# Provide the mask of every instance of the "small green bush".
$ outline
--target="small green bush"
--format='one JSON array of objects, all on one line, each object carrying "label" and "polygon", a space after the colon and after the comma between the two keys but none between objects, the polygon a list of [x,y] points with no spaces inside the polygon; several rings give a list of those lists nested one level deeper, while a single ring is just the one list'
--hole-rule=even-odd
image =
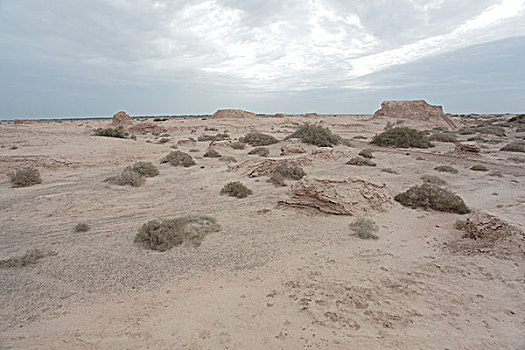
[{"label": "small green bush", "polygon": [[434,170],[441,172],[448,172],[453,174],[457,174],[459,171],[456,169],[450,166],[446,165],[442,165],[434,168]]},{"label": "small green bush", "polygon": [[373,150],[369,149],[363,149],[357,154],[363,158],[372,159],[374,158],[373,154]]},{"label": "small green bush", "polygon": [[446,183],[447,182],[437,176],[431,175],[424,175],[420,178],[426,183],[437,185],[445,185]]},{"label": "small green bush", "polygon": [[57,253],[52,251],[43,251],[39,249],[33,249],[27,251],[23,256],[17,257],[13,257],[4,260],[0,260],[0,268],[14,268],[26,266],[35,264],[44,257],[57,255]]},{"label": "small green bush", "polygon": [[249,144],[252,146],[265,146],[277,143],[279,142],[276,138],[270,135],[265,134],[257,132],[251,132],[242,137],[239,140],[240,142]]},{"label": "small green bush", "polygon": [[159,144],[163,144],[168,142],[171,140],[168,138],[162,138],[156,142]]},{"label": "small green bush", "polygon": [[197,215],[193,216],[188,216],[164,220],[160,221],[156,220],[152,220],[147,223],[142,225],[134,239],[134,242],[139,244],[146,248],[159,251],[165,251],[186,242],[189,242],[195,245],[199,245],[205,235],[211,232],[216,232],[220,230],[220,225],[217,224],[216,219],[208,216]]},{"label": "small green bush", "polygon": [[127,186],[138,187],[142,186],[145,182],[145,177],[140,174],[134,171],[128,166],[120,175],[108,178],[105,180],[110,183],[121,186]]},{"label": "small green bush", "polygon": [[155,122],[161,122],[166,121],[169,119],[167,118],[163,118],[157,117],[152,120]]},{"label": "small green bush", "polygon": [[354,232],[353,235],[363,239],[378,239],[378,236],[374,233],[378,231],[378,227],[373,220],[366,218],[359,218],[350,224],[350,229]]},{"label": "small green bush", "polygon": [[442,142],[455,143],[458,141],[455,135],[451,133],[447,133],[444,132],[440,133],[436,133],[432,134],[429,138],[430,141],[435,141]]},{"label": "small green bush", "polygon": [[469,213],[470,211],[461,198],[448,190],[444,189],[432,184],[425,184],[417,186],[413,186],[406,191],[395,196],[395,200],[405,206],[416,208],[420,207],[426,209],[430,208],[439,211],[463,214]]},{"label": "small green bush", "polygon": [[454,228],[458,230],[463,230],[466,226],[467,222],[463,220],[456,220],[455,225],[454,223]]},{"label": "small green bush", "polygon": [[90,226],[86,223],[82,222],[83,223],[77,223],[79,224],[75,225],[74,230],[76,232],[86,232],[90,230]]},{"label": "small green bush", "polygon": [[470,169],[474,171],[488,171],[488,168],[484,167],[486,166],[480,165],[475,165],[470,168]]},{"label": "small green bush", "polygon": [[168,163],[172,165],[173,166],[180,166],[189,167],[196,164],[191,156],[188,154],[178,150],[171,152],[163,158],[162,158],[160,162],[163,163]]},{"label": "small green bush", "polygon": [[226,194],[232,197],[240,198],[244,198],[253,193],[252,190],[251,190],[241,183],[237,181],[238,182],[231,182],[227,184],[221,189],[220,193],[221,195]]},{"label": "small green bush", "polygon": [[112,128],[97,128],[94,132],[94,136],[112,137],[117,138],[127,138],[129,134],[124,130],[122,126],[118,126],[120,127]]},{"label": "small green bush", "polygon": [[234,149],[239,150],[244,150],[246,144],[242,142],[239,141],[231,143],[231,147]]},{"label": "small green bush", "polygon": [[363,166],[376,166],[376,163],[373,162],[368,159],[357,156],[358,157],[351,158],[346,164],[350,165]]},{"label": "small green bush", "polygon": [[23,168],[17,169],[9,174],[10,179],[12,187],[18,188],[19,187],[26,187],[41,183],[42,181],[39,171],[37,169],[28,167],[29,168]]},{"label": "small green bush", "polygon": [[409,128],[405,127],[394,127],[396,128],[391,128],[378,135],[374,136],[371,142],[373,144],[384,147],[407,148],[413,147],[414,148],[427,148],[433,146],[428,139],[425,132],[420,132],[414,129]]},{"label": "small green bush", "polygon": [[525,153],[525,142],[516,141],[518,142],[513,142],[506,145],[502,148],[501,147],[501,151],[516,152],[518,152]]},{"label": "small green bush", "polygon": [[154,177],[158,175],[159,175],[159,171],[155,165],[153,163],[149,162],[140,161],[129,167],[128,168],[141,175],[147,177]]},{"label": "small green bush", "polygon": [[466,127],[458,130],[458,133],[461,135],[468,135],[475,134],[476,132],[476,130],[474,128]]},{"label": "small green bush", "polygon": [[478,127],[475,129],[477,133],[494,135],[501,137],[505,136],[505,131],[503,127],[495,126],[485,126],[483,127]]},{"label": "small green bush", "polygon": [[250,155],[258,155],[261,157],[265,157],[269,156],[270,152],[268,148],[266,147],[255,147],[249,152],[247,153]]},{"label": "small green bush", "polygon": [[289,135],[286,139],[294,138],[298,138],[303,142],[308,144],[312,144],[321,147],[332,147],[336,145],[341,141],[341,137],[337,135],[332,133],[329,128],[325,128],[319,125],[314,125],[306,123],[300,126],[293,134]]},{"label": "small green bush", "polygon": [[221,154],[217,151],[213,149],[209,149],[206,153],[203,154],[203,157],[214,158],[220,158],[221,156]]}]

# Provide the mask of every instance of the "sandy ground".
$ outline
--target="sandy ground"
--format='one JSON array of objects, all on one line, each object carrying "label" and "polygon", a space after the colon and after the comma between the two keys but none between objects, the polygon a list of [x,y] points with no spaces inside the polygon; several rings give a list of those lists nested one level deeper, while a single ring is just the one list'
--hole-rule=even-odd
[{"label": "sandy ground", "polygon": [[[178,140],[217,132],[204,131],[205,127],[226,131],[235,139],[254,129],[282,139],[304,121],[319,122],[351,141],[334,149],[346,156],[341,159],[312,158],[304,168],[309,176],[364,175],[385,183],[392,196],[421,181],[421,175],[437,175],[448,182],[445,187],[460,195],[471,209],[484,211],[524,230],[525,226],[525,164],[507,160],[522,154],[497,151],[506,143],[488,144],[479,155],[460,155],[453,152],[454,144],[436,142],[436,147],[423,150],[374,148],[377,167],[357,167],[344,163],[363,148],[369,148],[368,139],[385,128],[386,120],[372,120],[367,116],[340,116],[303,119],[299,117],[232,120],[173,119],[160,123],[169,131],[170,143],[156,144],[153,134],[137,135],[137,141],[92,136],[93,128],[109,125],[108,121],[53,122],[23,125],[0,123],[0,259],[22,255],[32,247],[58,252],[34,265],[0,270],[0,349],[318,349],[525,349],[525,243],[521,235],[501,239],[488,249],[463,249],[474,245],[453,227],[455,222],[468,216],[407,208],[394,201],[391,210],[371,216],[379,225],[378,240],[363,240],[351,235],[349,225],[355,218],[275,205],[290,187],[275,187],[263,177],[249,178],[241,169],[233,170],[217,159],[201,158],[209,142],[197,142],[197,146],[179,147],[184,152],[194,147],[197,166],[182,168],[158,163]],[[133,238],[142,224],[152,219],[170,218],[190,214],[205,214],[217,218],[222,230],[208,235],[199,247],[181,246],[162,253],[146,250],[133,243]],[[138,188],[114,186],[102,181],[138,160],[155,162],[161,173]],[[42,184],[24,188],[11,188],[7,174],[12,168],[35,165],[43,176]],[[224,183],[241,180],[255,193],[242,200],[218,194]],[[220,149],[221,154],[234,156],[239,162],[259,157],[247,155],[249,146],[244,150]],[[469,170],[476,163],[502,173],[501,177]],[[438,173],[432,169],[439,164],[456,166],[460,174]],[[270,158],[280,159],[280,146],[298,141],[283,141],[270,147]],[[77,222],[87,222],[93,229],[82,234],[72,231]],[[509,131],[506,141],[524,137]],[[303,144],[308,154],[317,147]],[[397,174],[381,171],[391,167]],[[363,134],[368,140],[352,139]]]}]

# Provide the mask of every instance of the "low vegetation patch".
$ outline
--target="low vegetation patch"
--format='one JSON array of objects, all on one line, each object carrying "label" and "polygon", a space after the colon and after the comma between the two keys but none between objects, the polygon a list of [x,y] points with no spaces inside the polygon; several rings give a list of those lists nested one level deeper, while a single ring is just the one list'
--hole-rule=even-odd
[{"label": "low vegetation patch", "polygon": [[127,138],[129,134],[124,129],[122,126],[118,126],[120,127],[112,128],[97,128],[94,132],[94,136],[112,137],[117,138],[123,138],[123,139]]},{"label": "low vegetation patch", "polygon": [[415,186],[410,188],[406,191],[395,196],[395,200],[405,206],[416,208],[420,207],[426,209],[433,209],[439,211],[463,214],[469,213],[470,211],[461,198],[448,190],[444,189],[432,184],[422,184],[424,185]]},{"label": "low vegetation patch", "polygon": [[163,144],[168,142],[171,140],[168,138],[162,138],[158,140],[157,143],[159,144]]},{"label": "low vegetation patch", "polygon": [[145,182],[144,176],[134,171],[128,166],[122,173],[116,176],[105,179],[108,182],[115,185],[124,186],[141,187]]},{"label": "low vegetation patch", "polygon": [[239,198],[244,198],[253,193],[252,191],[240,182],[236,181],[238,182],[231,182],[227,184],[221,189],[220,194],[222,195],[226,194],[229,196]]},{"label": "low vegetation patch", "polygon": [[163,118],[157,117],[152,120],[155,122],[161,122],[169,120],[168,118]]},{"label": "low vegetation patch", "polygon": [[378,231],[378,227],[373,220],[366,218],[359,218],[350,224],[351,231],[352,229],[354,235],[363,239],[378,239],[378,236],[374,233]]},{"label": "low vegetation patch", "polygon": [[381,171],[384,172],[392,174],[399,174],[396,171],[391,168],[382,168]]},{"label": "low vegetation patch", "polygon": [[149,162],[140,161],[128,167],[128,168],[137,173],[143,176],[148,177],[154,177],[158,175],[159,175],[159,171],[155,165],[153,163]]},{"label": "low vegetation patch", "polygon": [[294,138],[298,138],[303,142],[308,144],[312,144],[321,147],[332,147],[336,145],[341,141],[341,137],[337,135],[332,133],[329,128],[325,128],[319,125],[314,125],[306,123],[300,126],[293,134],[289,135],[286,139]]},{"label": "low vegetation patch", "polygon": [[201,141],[212,141],[212,142],[216,141],[220,141],[229,139],[230,137],[228,134],[224,133],[219,133],[215,135],[203,135],[197,138],[199,139],[196,140]]},{"label": "low vegetation patch", "polygon": [[446,165],[442,165],[434,168],[434,170],[441,172],[446,172],[454,174],[457,174],[459,171],[456,169],[450,166]]},{"label": "low vegetation patch", "polygon": [[374,136],[371,142],[373,144],[384,147],[409,148],[411,147],[416,148],[427,148],[432,146],[432,145],[427,137],[425,132],[421,132],[414,129],[409,128],[405,127],[396,127],[388,129],[382,133]]},{"label": "low vegetation patch", "polygon": [[75,225],[74,230],[76,232],[86,232],[90,230],[90,226],[86,223],[84,222],[82,222]]},{"label": "low vegetation patch", "polygon": [[23,256],[17,257],[13,257],[4,260],[0,260],[0,268],[14,268],[37,264],[36,263],[40,260],[48,256],[53,256],[58,254],[52,251],[45,251],[38,249],[33,249],[26,252]]},{"label": "low vegetation patch", "polygon": [[160,162],[163,163],[168,163],[172,165],[173,166],[180,166],[189,167],[196,164],[191,156],[188,154],[178,150],[171,152],[163,158],[162,158]]},{"label": "low vegetation patch", "polygon": [[369,149],[363,149],[357,154],[360,156],[364,158],[370,159],[374,158],[373,154],[373,150]]},{"label": "low vegetation patch", "polygon": [[268,148],[266,147],[255,147],[249,152],[247,153],[250,155],[258,155],[262,157],[266,157],[269,156],[270,152]]},{"label": "low vegetation patch", "polygon": [[470,168],[470,169],[474,171],[488,171],[488,168],[483,165],[475,165]]},{"label": "low vegetation patch", "polygon": [[213,149],[209,149],[206,153],[203,154],[203,157],[214,158],[220,158],[221,156],[221,154],[217,151]]},{"label": "low vegetation patch", "polygon": [[239,140],[240,142],[249,144],[252,146],[265,146],[277,143],[279,142],[276,138],[270,135],[265,134],[257,132],[251,132],[242,137]]},{"label": "low vegetation patch", "polygon": [[239,150],[244,150],[246,144],[242,142],[238,141],[231,143],[231,147],[234,149]]},{"label": "low vegetation patch", "polygon": [[446,183],[447,182],[437,176],[433,175],[424,175],[420,178],[426,183],[437,185],[445,185]]},{"label": "low vegetation patch", "polygon": [[215,218],[199,215],[192,215],[172,219],[160,220],[152,220],[142,225],[134,239],[134,242],[139,244],[146,248],[159,251],[165,251],[186,242],[196,245],[200,244],[207,233],[220,231],[220,227]]},{"label": "low vegetation patch", "polygon": [[376,163],[373,162],[368,159],[357,156],[358,157],[351,158],[346,164],[350,165],[365,166],[376,166]]},{"label": "low vegetation patch", "polygon": [[506,145],[502,148],[501,147],[501,151],[516,152],[518,152],[525,153],[525,142],[516,141],[518,142],[513,142]]},{"label": "low vegetation patch", "polygon": [[221,161],[229,163],[235,163],[237,162],[236,158],[235,158],[232,156],[222,156],[220,159]]},{"label": "low vegetation patch", "polygon": [[289,162],[281,162],[274,168],[270,176],[268,181],[272,183],[277,186],[286,186],[285,179],[299,180],[306,176],[306,172],[302,168],[297,165],[293,164]]},{"label": "low vegetation patch", "polygon": [[12,187],[18,188],[19,187],[26,187],[41,183],[42,181],[39,171],[35,168],[27,167],[29,168],[23,168],[17,169],[9,174],[9,176]]},{"label": "low vegetation patch", "polygon": [[455,135],[451,133],[442,132],[440,133],[436,133],[432,134],[429,138],[430,141],[435,141],[442,142],[455,143],[458,141]]}]

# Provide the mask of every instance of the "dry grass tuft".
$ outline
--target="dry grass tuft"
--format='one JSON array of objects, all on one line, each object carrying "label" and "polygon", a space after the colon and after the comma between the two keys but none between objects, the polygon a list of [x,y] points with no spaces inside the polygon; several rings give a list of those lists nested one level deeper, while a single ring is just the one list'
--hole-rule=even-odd
[{"label": "dry grass tuft", "polygon": [[378,239],[378,236],[374,233],[378,231],[378,227],[373,220],[366,218],[359,218],[350,224],[351,229],[354,233],[353,235],[363,239]]},{"label": "dry grass tuft", "polygon": [[21,168],[11,172],[9,176],[12,186],[16,188],[21,187],[26,187],[41,183],[42,181],[40,174],[38,170],[34,168]]},{"label": "dry grass tuft", "polygon": [[226,194],[229,196],[239,198],[244,198],[253,193],[252,190],[251,190],[241,183],[237,181],[238,182],[231,182],[227,184],[221,189],[220,193],[221,195]]},{"label": "dry grass tuft", "polygon": [[426,209],[433,209],[439,211],[463,214],[469,213],[470,211],[461,198],[448,190],[444,189],[432,184],[422,184],[424,185],[415,186],[402,193],[395,196],[395,200],[405,206],[416,208],[420,207]]}]

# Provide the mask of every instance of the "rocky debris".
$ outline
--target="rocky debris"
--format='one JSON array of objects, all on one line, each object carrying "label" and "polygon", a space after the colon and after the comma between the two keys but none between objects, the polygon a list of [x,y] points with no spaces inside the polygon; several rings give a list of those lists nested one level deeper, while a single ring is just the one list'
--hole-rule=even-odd
[{"label": "rocky debris", "polygon": [[311,158],[323,160],[337,160],[348,157],[348,154],[344,152],[338,151],[334,151],[332,147],[319,147],[311,151]]},{"label": "rocky debris", "polygon": [[120,111],[113,116],[111,125],[114,126],[124,126],[122,127],[128,126],[134,123],[133,119],[125,112],[124,111]]},{"label": "rocky debris", "polygon": [[393,202],[392,197],[384,183],[377,182],[365,177],[328,177],[316,178],[307,176],[293,185],[287,194],[278,201],[279,205],[307,208],[313,208],[328,214],[360,216],[386,211],[391,207]]},{"label": "rocky debris", "polygon": [[256,118],[256,116],[254,113],[242,110],[236,109],[221,109],[223,110],[218,110],[209,118],[216,119],[238,118]]},{"label": "rocky debris", "polygon": [[469,143],[457,143],[455,146],[454,152],[459,153],[480,153],[481,149],[479,145],[477,143],[471,142]]},{"label": "rocky debris", "polygon": [[306,153],[305,149],[300,145],[296,144],[291,144],[287,145],[283,145],[281,148],[281,153],[280,155],[282,156],[294,154],[299,154]]},{"label": "rocky debris", "polygon": [[470,215],[462,229],[464,233],[463,238],[477,239],[494,241],[500,238],[512,235],[517,229],[496,217],[480,211],[475,211]]},{"label": "rocky debris", "polygon": [[209,149],[219,149],[232,148],[231,145],[232,144],[231,140],[220,140],[218,141],[212,141],[209,146]]},{"label": "rocky debris", "polygon": [[272,174],[279,165],[283,163],[288,163],[293,165],[302,166],[310,165],[312,161],[304,157],[299,158],[283,159],[265,159],[249,160],[236,164],[232,164],[228,166],[228,171],[237,171],[242,168],[246,169],[242,174],[251,177],[260,177]]},{"label": "rocky debris", "polygon": [[283,118],[288,117],[288,115],[283,113],[277,113],[272,117],[279,118]]},{"label": "rocky debris", "polygon": [[423,100],[417,100],[413,101],[382,101],[381,108],[374,113],[374,118],[379,118],[383,117],[401,119],[412,121],[430,123],[436,125],[445,125],[452,128],[457,128],[454,122],[444,114],[442,106],[431,105]]},{"label": "rocky debris", "polygon": [[309,118],[309,117],[314,118],[312,117],[317,117],[319,116],[318,113],[307,113],[303,116]]},{"label": "rocky debris", "polygon": [[197,143],[195,140],[190,139],[181,139],[177,141],[177,146],[182,147],[194,147],[198,144]]}]

